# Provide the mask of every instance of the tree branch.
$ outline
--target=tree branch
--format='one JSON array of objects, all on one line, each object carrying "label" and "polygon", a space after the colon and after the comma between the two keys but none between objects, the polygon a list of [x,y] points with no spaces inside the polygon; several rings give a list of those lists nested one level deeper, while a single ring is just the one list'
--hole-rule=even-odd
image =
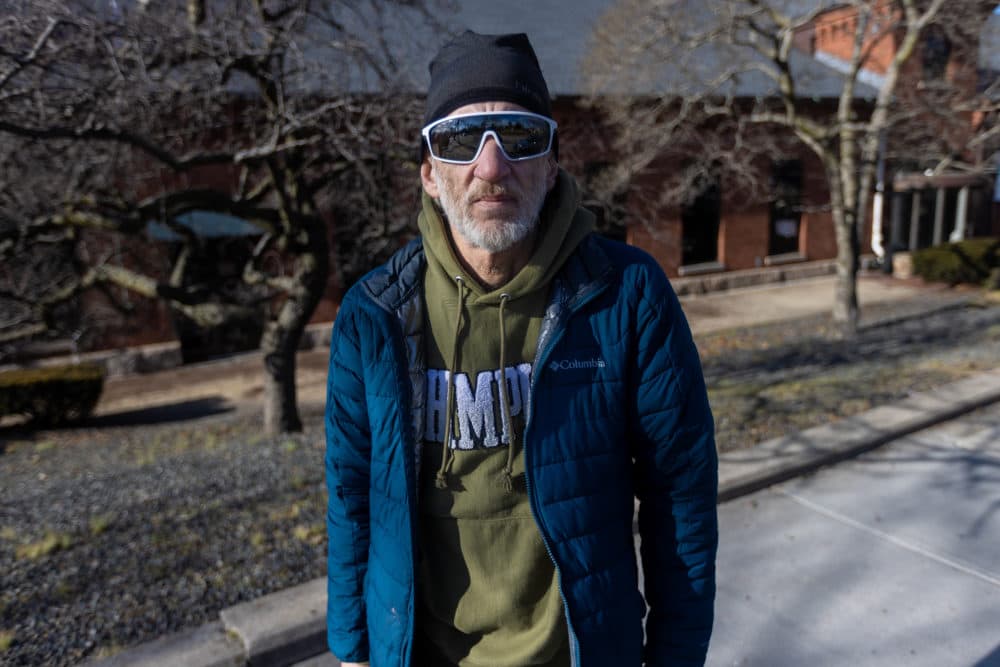
[{"label": "tree branch", "polygon": [[230,163],[234,162],[234,155],[228,152],[210,153],[199,153],[184,157],[178,157],[146,138],[128,131],[101,125],[80,127],[62,126],[42,127],[44,128],[22,126],[0,118],[0,132],[6,132],[13,135],[39,140],[67,139],[74,140],[119,142],[139,149],[175,171],[184,171],[201,166]]},{"label": "tree branch", "polygon": [[50,17],[45,27],[42,32],[36,40],[30,51],[22,58],[14,58],[15,62],[12,68],[0,76],[0,90],[19,72],[35,62],[40,51],[48,41],[56,27],[59,25],[59,21]]}]

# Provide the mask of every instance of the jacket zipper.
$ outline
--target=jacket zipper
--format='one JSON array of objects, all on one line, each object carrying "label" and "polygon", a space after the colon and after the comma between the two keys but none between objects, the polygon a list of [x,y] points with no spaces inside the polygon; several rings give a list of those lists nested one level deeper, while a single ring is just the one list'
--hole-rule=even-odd
[{"label": "jacket zipper", "polygon": [[[419,483],[415,449],[418,445],[415,438],[409,443],[405,437],[402,449],[404,472],[406,479],[408,514],[410,518],[411,560],[413,569],[407,613],[408,627],[401,649],[400,667],[409,667],[412,661],[412,649],[414,641],[415,620],[416,573],[418,554],[418,535],[417,522],[418,518],[417,501],[417,487]],[[388,308],[380,302],[375,302],[390,314],[399,327],[399,337],[403,342],[402,353],[405,363],[407,378],[403,384],[408,394],[408,412],[412,417],[413,403],[415,399],[412,384],[409,380],[411,361],[405,341],[406,333],[399,312]]]},{"label": "jacket zipper", "polygon": [[527,446],[528,436],[531,431],[535,391],[540,373],[549,354],[561,338],[565,329],[564,323],[577,310],[604,291],[605,285],[600,285],[589,293],[580,295],[574,302],[565,306],[562,312],[556,315],[557,319],[563,319],[562,323],[557,322],[544,348],[538,351],[530,384],[530,392],[523,445],[525,454],[525,482],[529,500],[529,507],[541,535],[543,544],[557,574],[557,582],[562,600],[569,634],[571,667],[580,666],[579,649],[579,642],[571,621],[567,599],[563,591],[561,570],[551,548],[549,538],[540,513],[537,509],[537,501],[531,481],[529,458],[531,449]]}]

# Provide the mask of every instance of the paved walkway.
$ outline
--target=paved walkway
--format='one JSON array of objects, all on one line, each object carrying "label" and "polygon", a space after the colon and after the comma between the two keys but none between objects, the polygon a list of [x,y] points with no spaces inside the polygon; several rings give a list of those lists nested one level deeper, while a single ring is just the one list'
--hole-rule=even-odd
[{"label": "paved walkway", "polygon": [[[835,294],[836,279],[833,275],[796,281],[681,297],[682,305],[694,335],[731,328],[799,319],[831,312]],[[951,301],[966,298],[969,293],[959,290],[952,290],[940,285],[927,286],[914,281],[898,281],[880,274],[862,275],[858,281],[858,297],[863,323],[880,319],[880,306],[902,301],[922,300],[926,305],[933,301]]]},{"label": "paved walkway", "polygon": [[1000,404],[893,442],[890,446],[822,471],[721,505],[716,627],[707,663],[711,666],[818,667],[852,665],[1000,667]]}]

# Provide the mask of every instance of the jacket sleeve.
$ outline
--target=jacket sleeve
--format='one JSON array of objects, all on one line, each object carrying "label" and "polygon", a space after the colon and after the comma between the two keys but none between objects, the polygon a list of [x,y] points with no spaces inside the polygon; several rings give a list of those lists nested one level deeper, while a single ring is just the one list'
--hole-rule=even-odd
[{"label": "jacket sleeve", "polygon": [[645,594],[649,610],[646,625],[645,665],[654,666],[704,665],[713,622],[715,587],[715,560],[718,541],[717,510],[718,463],[713,423],[699,357],[676,295],[658,267],[648,267],[647,279],[641,289],[636,315],[635,365],[633,371],[636,410],[634,427],[636,491],[639,501],[639,525]]},{"label": "jacket sleeve", "polygon": [[342,661],[360,662],[368,660],[369,649],[363,586],[367,569],[370,530],[369,521],[369,489],[371,438],[363,375],[363,332],[365,318],[354,300],[346,297],[335,321],[331,342],[325,419],[326,433],[326,480],[329,494],[327,518],[328,538],[328,587],[327,636],[330,649]]}]

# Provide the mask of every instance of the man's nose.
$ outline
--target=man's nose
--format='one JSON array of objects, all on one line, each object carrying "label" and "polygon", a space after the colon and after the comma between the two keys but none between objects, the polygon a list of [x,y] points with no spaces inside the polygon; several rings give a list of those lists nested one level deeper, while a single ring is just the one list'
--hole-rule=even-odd
[{"label": "man's nose", "polygon": [[491,136],[486,138],[480,154],[475,163],[475,177],[490,182],[497,182],[509,174],[511,169],[511,165],[504,155],[495,139]]}]

